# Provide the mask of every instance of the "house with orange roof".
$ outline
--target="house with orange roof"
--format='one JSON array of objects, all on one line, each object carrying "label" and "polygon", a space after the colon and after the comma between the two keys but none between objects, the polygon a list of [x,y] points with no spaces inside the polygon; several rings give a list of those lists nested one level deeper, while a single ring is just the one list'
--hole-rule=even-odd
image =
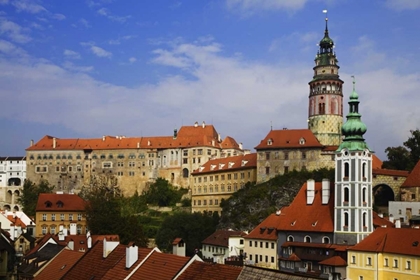
[{"label": "house with orange roof", "polygon": [[413,228],[391,228],[387,227],[377,229],[362,241],[356,245],[348,249],[347,279],[370,279],[374,280],[387,279],[402,279],[406,280],[419,279],[420,271],[420,230]]},{"label": "house with orange roof", "polygon": [[420,201],[420,160],[419,160],[404,182],[400,188],[401,192],[401,201],[416,201],[416,202]]},{"label": "house with orange roof", "polygon": [[223,139],[213,126],[203,123],[199,125],[197,121],[193,126],[182,126],[179,131],[175,129],[172,136],[142,137],[105,136],[101,138],[81,139],[62,139],[46,135],[36,143],[32,143],[26,150],[28,162],[27,167],[27,178],[34,182],[38,182],[43,179],[47,180],[59,190],[69,192],[78,190],[84,185],[91,185],[93,179],[105,182],[111,180],[121,187],[124,194],[131,195],[137,190],[140,194],[147,184],[159,177],[165,178],[173,185],[186,188],[190,187],[191,172],[212,158],[218,158],[228,156],[240,155],[246,152],[240,144],[230,137]]},{"label": "house with orange roof", "polygon": [[280,210],[273,214],[272,214],[264,220],[248,234],[244,237],[245,241],[244,251],[246,256],[245,262],[246,264],[274,269],[278,269],[277,250],[277,227],[280,222],[280,216],[281,212]]},{"label": "house with orange roof", "polygon": [[209,214],[216,213],[221,213],[221,209],[220,204],[223,199],[227,199],[235,192],[244,187],[246,183],[256,182],[256,156],[255,152],[250,154],[225,157],[223,158],[211,159],[192,172],[192,212],[208,212]]},{"label": "house with orange roof", "polygon": [[41,237],[48,233],[54,234],[58,233],[60,226],[62,226],[70,232],[70,235],[82,234],[86,233],[85,201],[79,196],[75,194],[53,193],[43,193],[38,196],[35,219],[36,225],[36,236]]}]

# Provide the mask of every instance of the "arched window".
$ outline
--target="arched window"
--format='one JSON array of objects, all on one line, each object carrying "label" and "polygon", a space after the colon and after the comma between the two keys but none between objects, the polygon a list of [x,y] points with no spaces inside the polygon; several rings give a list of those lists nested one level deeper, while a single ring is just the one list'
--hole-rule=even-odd
[{"label": "arched window", "polygon": [[366,188],[363,188],[362,191],[362,202],[365,203],[366,203],[367,199],[366,201],[366,191],[367,193]]},{"label": "arched window", "polygon": [[365,211],[362,215],[362,217],[363,227],[367,227],[367,214]]},{"label": "arched window", "polygon": [[322,240],[322,243],[327,244],[331,243],[330,242],[330,238],[326,236],[324,236]]},{"label": "arched window", "polygon": [[186,168],[184,168],[183,171],[183,178],[188,178],[189,176],[189,170]]},{"label": "arched window", "polygon": [[289,242],[293,242],[294,241],[294,237],[291,235],[290,234],[287,238],[288,243]]},{"label": "arched window", "polygon": [[305,236],[304,238],[304,242],[309,243],[311,243],[311,237],[309,236]]},{"label": "arched window", "polygon": [[344,202],[349,202],[349,189],[350,188],[346,187],[344,189]]},{"label": "arched window", "polygon": [[362,166],[362,179],[366,179],[366,163],[363,163]]},{"label": "arched window", "polygon": [[349,177],[349,164],[350,163],[346,162],[344,164],[344,177],[347,178]]},{"label": "arched window", "polygon": [[349,223],[349,216],[348,212],[345,212],[344,215],[344,227],[348,227]]}]

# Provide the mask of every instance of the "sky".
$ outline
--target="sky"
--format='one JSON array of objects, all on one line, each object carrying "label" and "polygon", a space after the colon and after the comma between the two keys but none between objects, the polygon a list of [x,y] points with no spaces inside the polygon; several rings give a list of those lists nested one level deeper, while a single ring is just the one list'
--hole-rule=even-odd
[{"label": "sky", "polygon": [[216,0],[212,1],[182,0],[86,0],[0,0],[0,156],[19,156],[24,154],[32,139],[36,142],[46,135],[62,138],[99,138],[103,135],[148,136],[171,136],[175,128],[204,121],[208,124],[213,124],[222,137],[230,136],[252,151],[271,129],[288,129],[307,128],[309,83],[312,78],[315,56],[325,28],[325,15],[322,11],[327,8],[329,34],[334,41],[344,87],[345,115],[348,111],[347,101],[352,89],[352,75],[356,76],[356,90],[359,94],[362,119],[367,125],[366,141],[382,160],[386,159],[385,148],[400,145],[410,136],[410,130],[420,128],[420,32],[420,0]]}]

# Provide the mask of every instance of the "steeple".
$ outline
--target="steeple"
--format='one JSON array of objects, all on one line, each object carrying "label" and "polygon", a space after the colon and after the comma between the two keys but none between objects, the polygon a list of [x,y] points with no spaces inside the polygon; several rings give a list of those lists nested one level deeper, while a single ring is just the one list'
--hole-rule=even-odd
[{"label": "steeple", "polygon": [[359,151],[370,150],[364,140],[363,135],[366,133],[367,129],[366,125],[361,121],[361,115],[358,111],[359,103],[358,95],[355,89],[355,78],[356,77],[352,76],[353,80],[353,90],[350,96],[349,107],[349,112],[347,116],[347,120],[342,129],[342,133],[345,137],[343,141],[339,147],[337,151],[340,151],[345,148],[350,151]]},{"label": "steeple", "polygon": [[[319,49],[316,55],[315,60],[314,74],[313,78],[309,83],[310,88],[309,99],[308,127],[314,134],[320,143],[327,146],[338,146],[341,142],[341,129],[343,116],[342,103],[342,86],[344,82],[340,79],[338,74],[339,70],[338,62],[334,50],[334,41],[329,37],[328,22],[328,16],[325,19],[325,27],[324,36],[319,43]],[[324,14],[328,11],[324,10]]]}]

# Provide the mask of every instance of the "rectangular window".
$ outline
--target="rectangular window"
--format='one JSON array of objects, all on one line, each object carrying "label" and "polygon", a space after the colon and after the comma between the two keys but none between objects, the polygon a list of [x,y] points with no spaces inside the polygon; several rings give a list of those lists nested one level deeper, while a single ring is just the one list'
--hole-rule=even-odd
[{"label": "rectangular window", "polygon": [[392,267],[397,268],[398,268],[398,260],[396,259],[394,259],[394,266]]},{"label": "rectangular window", "polygon": [[225,180],[225,175],[221,175],[221,180]]},{"label": "rectangular window", "polygon": [[302,159],[306,159],[306,152],[302,152]]},{"label": "rectangular window", "polygon": [[56,214],[51,214],[51,220],[54,221],[56,220]]},{"label": "rectangular window", "polygon": [[63,221],[64,221],[65,218],[65,214],[60,214],[60,220]]},{"label": "rectangular window", "polygon": [[270,160],[270,153],[266,153],[266,160]]},{"label": "rectangular window", "polygon": [[82,214],[78,214],[78,221],[81,221],[82,219]]},{"label": "rectangular window", "polygon": [[411,261],[407,261],[406,264],[406,268],[407,270],[411,270]]},{"label": "rectangular window", "polygon": [[271,258],[271,263],[274,263],[274,259],[276,258],[272,257]]},{"label": "rectangular window", "polygon": [[119,167],[123,167],[124,165],[124,163],[122,162],[117,162],[117,166]]},{"label": "rectangular window", "polygon": [[387,267],[389,266],[388,258],[385,258],[384,261],[384,266]]},{"label": "rectangular window", "polygon": [[267,167],[265,168],[266,170],[265,169],[266,173],[265,171],[266,175],[269,175],[270,173],[270,167]]},{"label": "rectangular window", "polygon": [[273,241],[271,244],[271,249],[274,249],[275,247],[275,243]]},{"label": "rectangular window", "polygon": [[267,242],[266,241],[265,248],[269,248],[269,243]]},{"label": "rectangular window", "polygon": [[245,175],[243,171],[240,175],[240,179],[244,179],[245,177]]},{"label": "rectangular window", "polygon": [[188,162],[188,158],[183,158],[183,164],[187,164]]},{"label": "rectangular window", "polygon": [[210,156],[211,154],[211,149],[207,149],[207,155]]},{"label": "rectangular window", "polygon": [[188,150],[184,150],[183,152],[183,156],[188,156]]},{"label": "rectangular window", "polygon": [[112,162],[103,162],[102,164],[102,168],[112,168]]},{"label": "rectangular window", "polygon": [[231,174],[228,174],[227,176],[228,180],[231,180]]},{"label": "rectangular window", "polygon": [[215,175],[215,181],[218,181],[219,180],[219,176],[217,175]]},{"label": "rectangular window", "polygon": [[47,232],[47,227],[46,226],[42,226],[42,233],[44,236]]},{"label": "rectangular window", "polygon": [[212,182],[213,182],[213,176],[209,176],[209,181]]},{"label": "rectangular window", "polygon": [[198,155],[202,155],[203,153],[203,149],[198,149]]},{"label": "rectangular window", "polygon": [[133,171],[129,171],[129,176],[135,176],[135,172]]},{"label": "rectangular window", "polygon": [[356,263],[356,258],[357,257],[353,256],[351,258],[351,263],[354,264]]},{"label": "rectangular window", "polygon": [[238,179],[238,174],[236,172],[234,175],[234,179]]},{"label": "rectangular window", "polygon": [[367,265],[370,266],[372,265],[372,261],[371,257],[367,257]]},{"label": "rectangular window", "polygon": [[263,242],[260,242],[260,248],[263,248]]},{"label": "rectangular window", "polygon": [[73,214],[69,214],[69,221],[73,221]]},{"label": "rectangular window", "polygon": [[47,219],[47,215],[46,214],[42,214],[42,221],[46,221]]}]

